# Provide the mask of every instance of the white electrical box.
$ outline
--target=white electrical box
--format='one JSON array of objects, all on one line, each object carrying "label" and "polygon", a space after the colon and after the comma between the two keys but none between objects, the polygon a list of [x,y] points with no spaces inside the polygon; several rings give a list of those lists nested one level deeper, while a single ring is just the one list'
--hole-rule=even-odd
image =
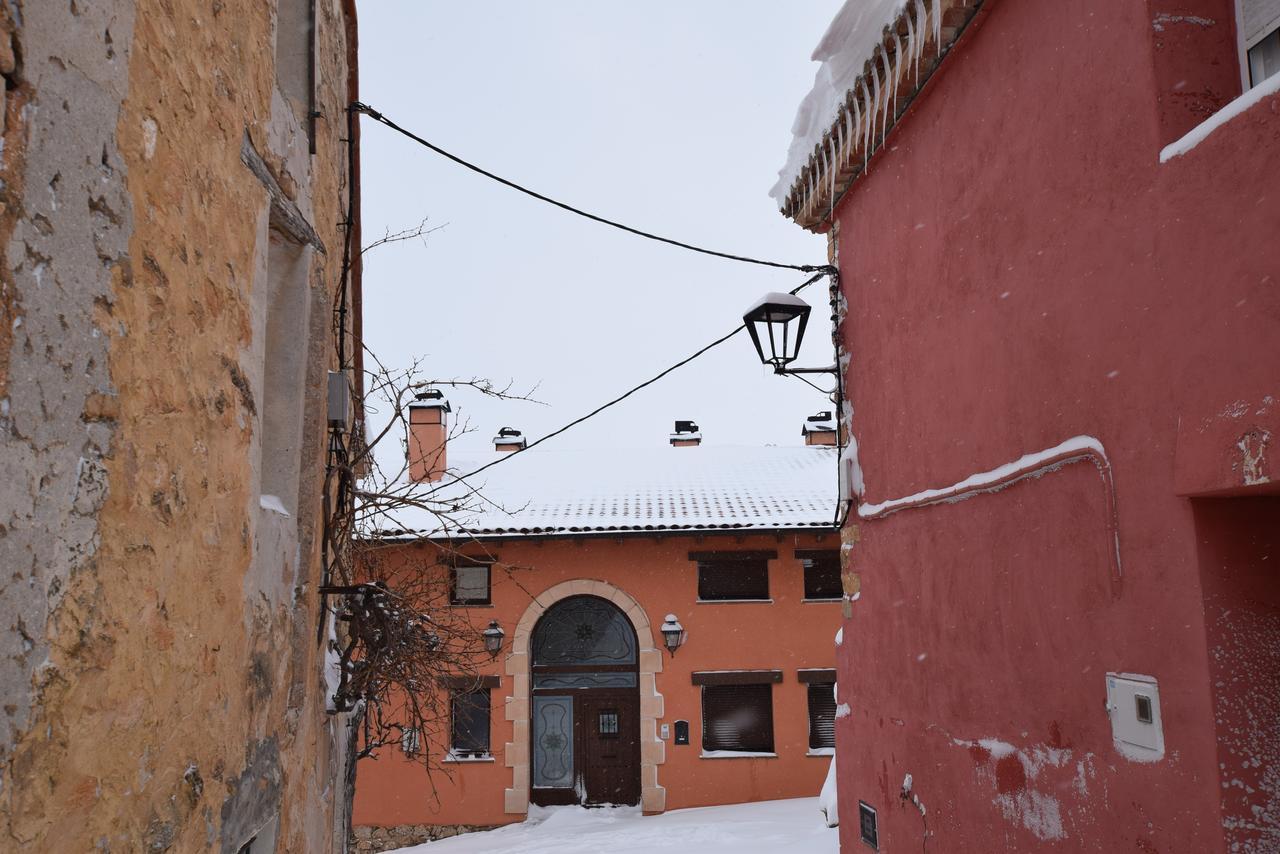
[{"label": "white electrical box", "polygon": [[660,738],[667,741],[670,737],[670,725],[665,723],[660,726]]},{"label": "white electrical box", "polygon": [[1129,760],[1152,763],[1163,758],[1165,750],[1161,717],[1158,684],[1154,677],[1129,673],[1106,673],[1106,707],[1111,723],[1114,743],[1118,751]]}]

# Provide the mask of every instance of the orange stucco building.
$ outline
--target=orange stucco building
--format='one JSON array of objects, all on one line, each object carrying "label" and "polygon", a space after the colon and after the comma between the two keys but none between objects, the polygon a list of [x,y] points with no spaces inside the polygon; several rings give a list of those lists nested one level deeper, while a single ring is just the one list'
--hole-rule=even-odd
[{"label": "orange stucco building", "polygon": [[[829,419],[806,420],[802,440],[791,447],[703,447],[696,426],[682,421],[667,447],[591,452],[524,450],[469,482],[486,497],[465,520],[465,532],[444,537],[428,516],[400,515],[400,533],[382,531],[382,558],[396,568],[451,573],[452,601],[479,630],[494,623],[505,633],[501,650],[451,703],[452,723],[435,743],[416,745],[441,757],[448,775],[428,772],[399,749],[386,749],[359,769],[353,813],[359,842],[376,851],[375,827],[387,847],[433,838],[442,826],[484,827],[524,820],[531,804],[630,803],[650,813],[686,807],[818,795],[831,760],[835,704],[831,689],[840,606],[839,539],[832,526],[836,500],[836,450],[823,433]],[[434,412],[410,417],[413,449],[438,448],[447,433],[447,414],[440,399],[420,401]],[[410,467],[424,478],[469,472],[491,458]],[[509,429],[495,439],[495,452],[524,445]]]}]

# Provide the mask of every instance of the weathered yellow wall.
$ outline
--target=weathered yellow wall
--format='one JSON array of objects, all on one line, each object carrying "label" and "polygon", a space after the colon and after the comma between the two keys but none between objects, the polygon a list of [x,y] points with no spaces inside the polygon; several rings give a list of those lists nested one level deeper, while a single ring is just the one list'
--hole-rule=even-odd
[{"label": "weathered yellow wall", "polygon": [[[22,131],[40,155],[24,162],[7,134],[3,167],[24,173],[6,186],[0,233],[8,252],[1,294],[0,383],[4,499],[0,499],[0,554],[14,571],[0,615],[0,647],[13,664],[0,671],[0,686],[14,699],[0,732],[0,851],[235,851],[279,811],[277,851],[332,851],[340,807],[346,723],[325,713],[319,641],[320,495],[325,448],[322,381],[334,358],[329,321],[342,247],[348,59],[344,13],[337,0],[317,0],[317,153],[310,156],[298,114],[276,90],[274,2],[254,0],[153,0],[53,3],[27,1],[15,32],[22,95],[38,108]],[[310,249],[310,318],[297,345],[306,349],[307,386],[297,513],[287,519],[259,507],[267,243],[269,193],[240,158],[245,131],[280,185],[315,230],[326,251]]]}]

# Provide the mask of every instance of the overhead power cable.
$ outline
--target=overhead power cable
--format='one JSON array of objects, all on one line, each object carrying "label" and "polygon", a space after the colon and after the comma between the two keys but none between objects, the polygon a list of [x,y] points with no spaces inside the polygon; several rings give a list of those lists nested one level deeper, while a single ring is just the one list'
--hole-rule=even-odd
[{"label": "overhead power cable", "polygon": [[[732,338],[745,329],[745,324],[739,324],[736,328],[650,378],[619,395],[588,413],[541,437],[530,443],[524,448],[505,454],[470,472],[459,476],[453,481],[441,484],[428,491],[427,495],[458,482],[462,482],[494,466],[518,456],[582,423],[626,399],[701,356],[707,352]],[[824,269],[789,292],[794,295],[829,274]]]},{"label": "overhead power cable", "polygon": [[709,249],[647,232],[586,211],[544,195],[498,175],[453,154],[404,128],[375,109],[361,102],[354,102],[350,109],[364,114],[442,156],[468,169],[506,186],[544,202],[599,223],[605,224],[640,237],[664,243],[702,254],[745,263],[810,273],[824,270],[826,265],[800,265],[757,259]]}]

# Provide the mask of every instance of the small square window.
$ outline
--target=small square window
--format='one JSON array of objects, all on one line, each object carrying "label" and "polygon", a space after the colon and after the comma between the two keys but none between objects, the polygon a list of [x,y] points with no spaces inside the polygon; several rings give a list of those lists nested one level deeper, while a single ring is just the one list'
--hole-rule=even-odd
[{"label": "small square window", "polygon": [[489,564],[456,564],[452,569],[451,605],[491,605],[491,569]]},{"label": "small square window", "polygon": [[767,558],[735,558],[717,559],[713,558],[698,560],[698,599],[702,601],[722,601],[769,600],[768,563]]},{"label": "small square window", "polygon": [[481,688],[471,691],[454,693],[451,698],[451,751],[455,756],[466,757],[488,756],[490,752],[490,692],[488,688]]},{"label": "small square window", "polygon": [[843,597],[839,551],[834,550],[819,552],[815,551],[798,553],[802,561],[804,573],[804,600],[837,600]]},{"label": "small square window", "polygon": [[598,723],[598,733],[602,736],[617,736],[619,728],[619,716],[617,711],[613,710],[599,712]]},{"label": "small square window", "polygon": [[1149,724],[1153,722],[1152,706],[1151,697],[1140,694],[1135,694],[1135,712],[1138,722]]}]

